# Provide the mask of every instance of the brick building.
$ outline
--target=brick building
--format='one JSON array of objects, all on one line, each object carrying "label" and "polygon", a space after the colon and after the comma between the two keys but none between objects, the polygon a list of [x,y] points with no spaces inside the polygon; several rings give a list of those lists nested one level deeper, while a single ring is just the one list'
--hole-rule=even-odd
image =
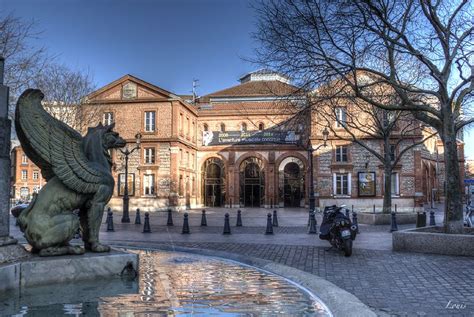
[{"label": "brick building", "polygon": [[[115,129],[133,148],[138,131],[142,136],[140,149],[129,156],[129,178],[130,207],[144,210],[181,209],[205,206],[250,207],[305,207],[309,204],[310,171],[308,157],[308,145],[316,148],[323,143],[323,127],[317,123],[317,113],[307,112],[296,121],[294,115],[302,112],[304,101],[287,77],[264,70],[242,76],[238,85],[195,99],[190,96],[180,96],[130,75],[126,75],[89,95],[87,106],[99,113],[104,124],[116,123]],[[352,205],[360,209],[371,209],[374,203],[381,208],[383,193],[383,166],[358,145],[336,139],[332,134],[326,145],[313,152],[314,184],[317,205],[340,204]],[[442,197],[443,180],[442,147],[440,141],[434,138],[408,152],[396,167],[392,184],[394,202],[400,210],[411,210],[430,200],[432,195],[437,198]],[[121,208],[125,180],[123,155],[118,151],[113,151],[113,174],[116,180],[115,194],[110,203],[113,208]],[[361,186],[369,184],[372,191],[361,193]],[[381,145],[381,140],[369,140],[378,149]],[[423,132],[420,128],[416,138],[421,138]],[[459,157],[463,157],[462,144]]]},{"label": "brick building", "polygon": [[33,193],[37,193],[46,183],[41,174],[41,170],[28,158],[20,146],[16,146],[11,150],[12,164],[12,188],[11,197],[16,200],[29,201],[32,197]]}]

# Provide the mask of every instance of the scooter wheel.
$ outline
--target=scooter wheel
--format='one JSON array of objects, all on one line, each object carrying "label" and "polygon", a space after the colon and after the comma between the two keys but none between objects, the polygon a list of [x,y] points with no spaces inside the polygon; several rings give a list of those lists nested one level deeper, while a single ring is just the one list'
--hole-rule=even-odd
[{"label": "scooter wheel", "polygon": [[346,257],[350,257],[352,253],[352,241],[351,239],[348,239],[344,240],[344,254]]}]

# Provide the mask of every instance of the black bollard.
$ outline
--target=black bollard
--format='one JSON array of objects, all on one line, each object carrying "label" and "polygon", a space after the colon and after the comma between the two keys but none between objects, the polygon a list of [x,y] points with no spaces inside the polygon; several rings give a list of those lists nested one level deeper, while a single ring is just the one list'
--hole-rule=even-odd
[{"label": "black bollard", "polygon": [[226,235],[230,235],[231,233],[231,231],[229,219],[229,215],[227,212],[225,215],[225,220],[223,234]]},{"label": "black bollard", "polygon": [[237,218],[236,227],[242,227],[242,222],[241,211],[240,208],[237,212]]},{"label": "black bollard", "polygon": [[[111,209],[109,206],[107,209],[107,216],[110,211],[111,213]],[[108,215],[106,218],[105,224],[108,224]]]},{"label": "black bollard", "polygon": [[140,210],[138,207],[136,211],[135,224],[141,224]]},{"label": "black bollard", "polygon": [[435,211],[432,209],[430,212],[430,220],[429,225],[432,226],[436,226],[435,215]]},{"label": "black bollard", "polygon": [[107,232],[113,232],[114,230],[113,216],[113,212],[109,210],[107,214]]},{"label": "black bollard", "polygon": [[373,206],[373,213],[375,213],[375,203]]},{"label": "black bollard", "polygon": [[168,215],[167,222],[167,226],[173,226],[172,211],[171,209],[168,209]]},{"label": "black bollard", "polygon": [[311,223],[312,216],[312,212],[310,209],[309,213],[307,227],[310,227]]},{"label": "black bollard", "polygon": [[346,208],[345,211],[346,216],[349,220],[350,218],[350,216],[349,211],[350,213],[349,209]]},{"label": "black bollard", "polygon": [[274,210],[273,213],[273,225],[274,227],[278,227],[279,225],[278,221],[277,210]]},{"label": "black bollard", "polygon": [[315,213],[313,211],[310,216],[311,217],[310,224],[308,231],[308,234],[317,234],[317,222],[315,217]]},{"label": "black bollard", "polygon": [[184,213],[184,219],[183,223],[182,234],[190,234],[190,232],[188,220],[188,213]]},{"label": "black bollard", "polygon": [[353,211],[352,214],[352,221],[353,225],[356,225],[357,229],[357,234],[359,234],[359,230],[357,217],[357,213]]},{"label": "black bollard", "polygon": [[417,228],[421,227],[425,227],[426,225],[426,212],[420,213],[421,212],[417,212],[416,225]]},{"label": "black bollard", "polygon": [[390,232],[398,231],[398,228],[396,220],[396,214],[397,213],[393,212],[391,214],[391,227]]},{"label": "black bollard", "polygon": [[144,224],[143,233],[151,233],[150,221],[149,217],[149,213],[147,212],[145,212]]},{"label": "black bollard", "polygon": [[201,224],[201,226],[207,226],[206,211],[204,208],[202,211]]},{"label": "black bollard", "polygon": [[273,234],[272,217],[271,213],[268,213],[267,216],[267,225],[265,234],[267,235],[271,235]]}]

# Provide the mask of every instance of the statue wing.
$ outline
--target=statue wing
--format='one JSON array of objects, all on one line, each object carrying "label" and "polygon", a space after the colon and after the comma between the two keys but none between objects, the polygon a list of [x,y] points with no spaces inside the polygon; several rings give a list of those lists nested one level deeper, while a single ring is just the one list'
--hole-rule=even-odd
[{"label": "statue wing", "polygon": [[64,123],[56,119],[46,112],[41,104],[44,94],[39,90],[27,89],[20,97],[17,103],[15,115],[15,123],[17,134],[23,149],[28,157],[38,166],[41,168],[43,177],[48,181],[55,176],[56,176],[69,188],[77,192],[84,193],[93,193],[97,191],[99,186],[104,178],[103,172],[93,167],[89,162],[82,149],[82,136],[76,131]]}]

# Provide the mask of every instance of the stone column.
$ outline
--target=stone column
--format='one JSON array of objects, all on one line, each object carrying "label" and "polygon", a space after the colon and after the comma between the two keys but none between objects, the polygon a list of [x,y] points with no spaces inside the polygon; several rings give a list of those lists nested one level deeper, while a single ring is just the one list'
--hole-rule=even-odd
[{"label": "stone column", "polygon": [[0,56],[0,246],[14,244],[18,241],[9,237],[9,222],[10,200],[10,194],[11,190],[10,186],[11,176],[10,147],[11,123],[8,117],[8,103],[9,95],[8,97],[9,89],[3,84],[4,72],[4,58]]}]

